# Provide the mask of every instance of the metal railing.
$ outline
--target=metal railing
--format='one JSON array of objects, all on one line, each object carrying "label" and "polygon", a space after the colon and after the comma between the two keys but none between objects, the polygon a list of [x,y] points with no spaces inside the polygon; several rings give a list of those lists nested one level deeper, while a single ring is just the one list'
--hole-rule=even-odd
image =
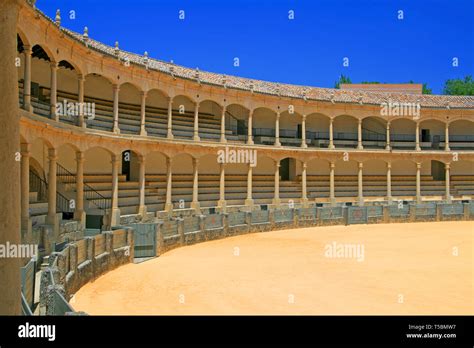
[{"label": "metal railing", "polygon": [[37,197],[38,202],[47,201],[48,197],[48,186],[45,180],[38,176],[35,172],[31,171],[29,173],[29,178],[30,192],[36,192],[38,196]]},{"label": "metal railing", "polygon": [[[85,199],[95,205],[98,209],[103,210],[106,215],[111,206],[111,199],[105,197],[93,188],[87,184],[83,182],[84,190],[84,195]],[[61,181],[65,177],[66,183],[76,182],[75,175],[62,166],[57,162],[57,167],[58,173],[61,173]],[[69,178],[74,176],[74,179]]]}]

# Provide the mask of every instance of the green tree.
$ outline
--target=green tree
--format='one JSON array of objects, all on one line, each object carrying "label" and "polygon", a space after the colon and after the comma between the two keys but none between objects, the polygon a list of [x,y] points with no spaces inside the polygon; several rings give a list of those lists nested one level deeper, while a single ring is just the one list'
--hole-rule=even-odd
[{"label": "green tree", "polygon": [[470,95],[470,96],[474,95],[474,81],[471,75],[464,77],[464,80],[460,79],[448,79],[445,83],[444,90],[444,94],[449,95]]},{"label": "green tree", "polygon": [[349,77],[346,76],[341,74],[338,81],[335,82],[335,84],[334,88],[338,89],[340,88],[340,84],[344,83],[346,84],[350,84],[352,83]]},{"label": "green tree", "polygon": [[[427,83],[423,83],[422,86],[422,94],[432,94],[432,89],[428,87]],[[415,81],[411,80],[407,83],[414,84],[414,82]]]}]

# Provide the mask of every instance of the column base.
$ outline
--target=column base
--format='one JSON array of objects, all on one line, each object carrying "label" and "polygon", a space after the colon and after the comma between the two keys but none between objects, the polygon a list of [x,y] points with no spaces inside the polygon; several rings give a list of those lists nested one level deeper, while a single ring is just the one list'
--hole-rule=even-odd
[{"label": "column base", "polygon": [[447,147],[445,147],[445,151],[451,151],[449,146]]},{"label": "column base", "polygon": [[142,128],[140,131],[140,136],[147,136],[147,130],[146,132],[145,128]]},{"label": "column base", "polygon": [[358,144],[357,149],[359,150],[363,150],[363,145],[362,144]]},{"label": "column base", "polygon": [[335,198],[330,198],[330,205],[334,207],[335,206],[337,205],[337,202]]},{"label": "column base", "polygon": [[217,207],[223,210],[224,213],[226,209],[226,201],[224,200],[219,200],[217,203]]},{"label": "column base", "polygon": [[[52,112],[51,113],[50,118],[55,121],[59,121],[59,117],[56,113],[56,111]],[[55,106],[52,106],[50,107],[55,109]]]},{"label": "column base", "polygon": [[279,207],[281,204],[281,199],[279,198],[275,198],[272,200],[272,204],[276,206],[277,207]]},{"label": "column base", "polygon": [[221,137],[220,139],[220,143],[227,143],[227,139],[225,137]]},{"label": "column base", "polygon": [[190,206],[191,208],[192,209],[196,211],[196,213],[200,213],[200,203],[198,202],[191,202]]},{"label": "column base", "polygon": [[386,145],[385,150],[390,151],[391,150],[391,146],[390,145]]},{"label": "column base", "polygon": [[328,149],[333,150],[335,149],[335,145],[333,144],[329,144]]},{"label": "column base", "polygon": [[393,197],[392,196],[388,196],[386,197],[388,204],[392,204],[393,202]]},{"label": "column base", "polygon": [[23,108],[25,110],[28,112],[33,113],[34,110],[33,109],[32,105],[28,103],[29,104],[25,104]]},{"label": "column base", "polygon": [[193,141],[200,141],[200,137],[198,135],[194,135],[193,137]]},{"label": "column base", "polygon": [[245,205],[249,207],[253,207],[254,205],[254,200],[252,199],[246,199],[245,201]]},{"label": "column base", "polygon": [[306,198],[302,198],[301,201],[302,207],[305,208],[309,207],[309,200]]},{"label": "column base", "polygon": [[147,212],[147,208],[144,204],[143,206],[139,206],[138,209],[137,214],[141,215],[143,219],[145,216],[146,218]]},{"label": "column base", "polygon": [[111,227],[115,226],[120,225],[120,209],[116,208],[113,208],[110,213],[110,227]]},{"label": "column base", "polygon": [[302,148],[307,148],[308,147],[306,143],[303,143],[299,146]]},{"label": "column base", "polygon": [[452,196],[451,195],[449,196],[445,196],[445,202],[448,203],[452,203]]},{"label": "column base", "polygon": [[165,206],[164,210],[167,212],[169,212],[173,211],[173,204],[171,203],[166,203]]},{"label": "column base", "polygon": [[254,145],[254,144],[253,140],[248,140],[247,143],[247,145]]},{"label": "column base", "polygon": [[168,130],[167,135],[167,139],[174,139],[174,135],[172,134],[171,130]]},{"label": "column base", "polygon": [[120,129],[118,127],[114,126],[112,132],[116,134],[120,134]]},{"label": "column base", "polygon": [[274,146],[279,147],[281,147],[282,146],[280,142],[279,141],[275,141]]},{"label": "column base", "polygon": [[421,151],[421,147],[420,146],[416,146],[415,149],[415,151]]},{"label": "column base", "polygon": [[358,198],[358,205],[360,206],[364,206],[365,202],[363,197],[359,197],[361,198]]},{"label": "column base", "polygon": [[421,204],[422,202],[422,197],[421,196],[417,196],[415,200],[416,202],[416,204]]},{"label": "column base", "polygon": [[78,221],[81,225],[84,229],[85,228],[86,222],[86,214],[83,210],[81,211],[76,210],[74,213],[74,220]]}]

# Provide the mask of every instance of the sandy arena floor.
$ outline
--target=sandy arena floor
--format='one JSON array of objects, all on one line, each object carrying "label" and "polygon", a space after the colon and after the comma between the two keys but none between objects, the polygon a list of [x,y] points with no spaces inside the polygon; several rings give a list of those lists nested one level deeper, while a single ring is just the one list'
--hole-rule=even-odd
[{"label": "sandy arena floor", "polygon": [[[71,301],[74,308],[93,315],[102,314],[307,314],[474,314],[474,300],[473,275],[474,223],[468,221],[450,222],[319,227],[250,234],[175,249],[157,258],[138,264],[125,265],[84,286]],[[339,247],[344,244],[357,244],[364,247],[364,253],[356,257],[327,257],[327,245]]]}]

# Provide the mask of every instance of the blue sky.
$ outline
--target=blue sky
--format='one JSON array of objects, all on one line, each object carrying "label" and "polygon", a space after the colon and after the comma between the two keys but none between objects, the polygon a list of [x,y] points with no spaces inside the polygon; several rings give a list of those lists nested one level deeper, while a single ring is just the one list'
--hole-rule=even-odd
[{"label": "blue sky", "polygon": [[[474,74],[474,0],[223,0],[125,0],[117,1],[101,0],[37,0],[37,7],[54,19],[56,8],[61,9],[63,26],[82,33],[84,26],[88,26],[90,37],[111,45],[118,40],[122,49],[138,53],[148,52],[151,57],[202,70],[264,80],[322,87],[333,87],[340,74],[348,75],[353,82],[372,81],[399,83],[410,81],[426,82],[436,95],[441,93],[445,80]],[[459,58],[459,67],[452,67],[453,56]],[[294,20],[287,19],[289,10],[294,10]],[[343,67],[343,57],[349,58],[349,67]],[[184,10],[185,20],[179,20],[179,10]],[[234,67],[234,57],[239,57],[240,67]],[[399,10],[403,11],[404,20],[397,19]],[[69,18],[70,11],[75,11],[75,19]]]}]

